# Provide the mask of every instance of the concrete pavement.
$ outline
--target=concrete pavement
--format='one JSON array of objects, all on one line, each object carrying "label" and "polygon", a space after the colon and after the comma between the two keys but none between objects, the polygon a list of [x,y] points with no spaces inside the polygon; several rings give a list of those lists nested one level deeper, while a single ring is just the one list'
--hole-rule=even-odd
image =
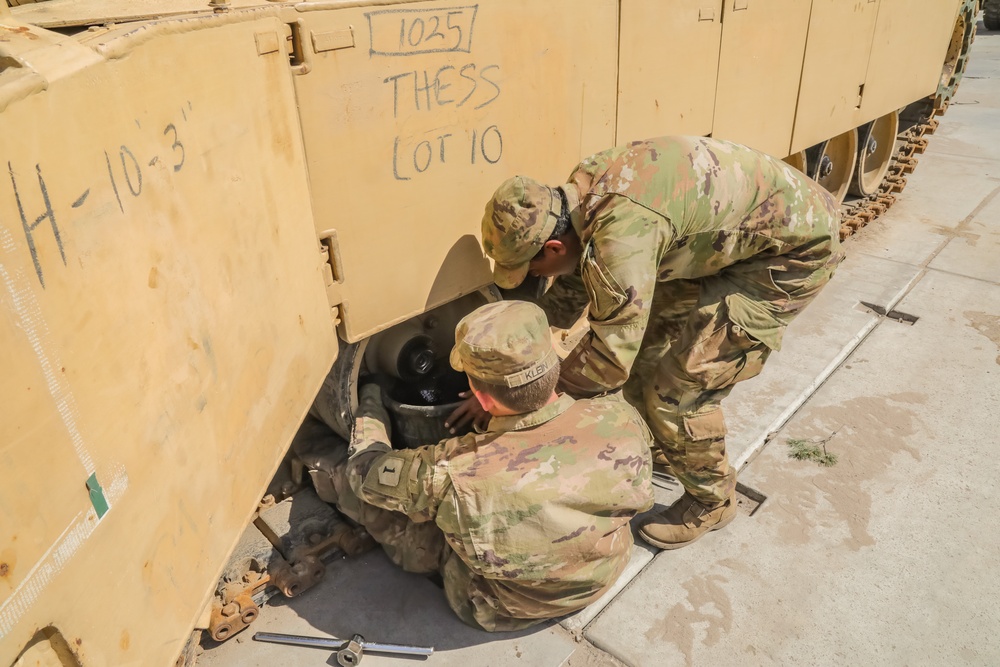
[{"label": "concrete pavement", "polygon": [[[434,645],[439,650],[425,663],[370,655],[364,665],[571,665],[769,665],[773,664],[1000,665],[1000,613],[991,584],[998,576],[1000,438],[1000,164],[1000,34],[980,32],[965,81],[897,206],[848,242],[849,257],[830,286],[790,328],[784,350],[770,361],[762,376],[737,388],[726,402],[732,459],[746,465],[739,480],[768,498],[758,511],[682,551],[657,553],[637,545],[631,571],[608,601],[567,620],[522,633],[490,635],[469,629],[452,616],[439,589],[428,580],[395,570],[379,552],[332,567],[325,582],[295,601],[268,606],[252,630],[344,637],[356,631],[374,640]],[[247,633],[201,657],[202,665],[333,665],[327,652],[253,643]],[[840,460],[830,468],[789,458],[788,440],[822,441]],[[913,325],[884,318],[860,305],[862,300],[918,317]],[[659,490],[658,501],[667,504],[677,493],[676,487]]]}]

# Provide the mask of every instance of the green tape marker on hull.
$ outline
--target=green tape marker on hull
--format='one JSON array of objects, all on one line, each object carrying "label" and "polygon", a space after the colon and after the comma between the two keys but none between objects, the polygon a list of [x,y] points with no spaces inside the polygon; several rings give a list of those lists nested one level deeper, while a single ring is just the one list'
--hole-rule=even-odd
[{"label": "green tape marker on hull", "polygon": [[97,479],[95,471],[87,480],[86,485],[89,491],[90,498],[97,515],[99,520],[106,514],[109,509],[109,505],[100,484]]}]

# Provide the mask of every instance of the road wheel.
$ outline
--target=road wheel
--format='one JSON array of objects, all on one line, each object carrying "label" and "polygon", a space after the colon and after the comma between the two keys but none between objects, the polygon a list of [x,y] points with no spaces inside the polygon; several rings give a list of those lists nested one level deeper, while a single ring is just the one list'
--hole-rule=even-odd
[{"label": "road wheel", "polygon": [[984,7],[984,24],[987,30],[994,31],[1000,31],[1000,0],[986,0]]}]

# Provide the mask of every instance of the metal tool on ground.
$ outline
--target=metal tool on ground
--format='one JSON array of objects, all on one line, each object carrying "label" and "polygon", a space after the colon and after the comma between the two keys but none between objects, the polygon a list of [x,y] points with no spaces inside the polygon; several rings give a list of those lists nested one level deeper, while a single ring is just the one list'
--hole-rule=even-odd
[{"label": "metal tool on ground", "polygon": [[371,642],[367,641],[359,634],[354,634],[350,640],[270,633],[258,632],[253,635],[254,640],[274,643],[337,650],[337,663],[343,667],[352,667],[359,664],[365,651],[370,652],[428,657],[433,654],[433,647],[422,647]]}]

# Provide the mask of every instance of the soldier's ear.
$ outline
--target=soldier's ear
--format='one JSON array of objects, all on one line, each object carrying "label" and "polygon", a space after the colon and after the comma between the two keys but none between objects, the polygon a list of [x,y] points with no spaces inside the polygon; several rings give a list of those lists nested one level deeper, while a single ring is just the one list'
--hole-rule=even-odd
[{"label": "soldier's ear", "polygon": [[474,388],[470,388],[484,410],[488,412],[498,404],[493,397],[487,393],[478,390]]},{"label": "soldier's ear", "polygon": [[564,256],[568,250],[565,244],[561,240],[555,239],[547,240],[543,245],[543,249],[546,255],[553,256]]}]

